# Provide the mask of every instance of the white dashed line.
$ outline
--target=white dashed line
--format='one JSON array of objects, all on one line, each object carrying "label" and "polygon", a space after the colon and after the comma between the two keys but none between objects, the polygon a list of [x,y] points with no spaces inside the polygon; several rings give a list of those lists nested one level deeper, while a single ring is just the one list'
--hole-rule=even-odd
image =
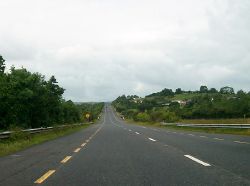
[{"label": "white dashed line", "polygon": [[135,132],[136,134],[140,134],[141,133]]},{"label": "white dashed line", "polygon": [[183,155],[186,157],[204,166],[211,166],[211,165],[196,158],[190,155]]},{"label": "white dashed line", "polygon": [[209,138],[206,136],[199,136],[202,138]]},{"label": "white dashed line", "polygon": [[132,130],[129,129],[130,133]]},{"label": "white dashed line", "polygon": [[194,136],[196,135],[190,134],[187,135]]},{"label": "white dashed line", "polygon": [[225,139],[219,138],[212,138],[216,140],[221,140],[221,141]]},{"label": "white dashed line", "polygon": [[156,140],[151,138],[147,138],[150,140],[155,142]]},{"label": "white dashed line", "polygon": [[236,141],[234,141],[235,143],[246,144],[250,144],[249,142]]}]

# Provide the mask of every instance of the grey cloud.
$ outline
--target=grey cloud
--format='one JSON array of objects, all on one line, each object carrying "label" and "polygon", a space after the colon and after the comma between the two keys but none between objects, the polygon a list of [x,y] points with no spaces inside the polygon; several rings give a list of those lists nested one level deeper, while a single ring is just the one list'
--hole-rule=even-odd
[{"label": "grey cloud", "polygon": [[[15,0],[11,0],[10,3],[4,2],[5,10],[0,13],[0,54],[7,59],[8,67],[12,64],[25,67],[33,71],[38,71],[48,76],[55,75],[62,86],[66,88],[65,97],[77,101],[103,101],[111,100],[122,94],[137,94],[142,96],[167,87],[171,88],[198,89],[201,84],[205,84],[211,87],[219,88],[225,85],[233,86],[237,89],[249,90],[250,77],[248,73],[250,69],[250,57],[249,53],[250,47],[249,25],[250,15],[250,3],[246,0],[239,1],[227,0],[218,1],[210,0],[202,1],[196,0],[184,1],[186,0],[170,1],[163,0],[151,1],[77,1],[43,1],[36,3],[29,1],[21,5]],[[15,10],[14,14],[6,13],[9,9]],[[21,11],[20,7],[26,12],[21,15]]]}]

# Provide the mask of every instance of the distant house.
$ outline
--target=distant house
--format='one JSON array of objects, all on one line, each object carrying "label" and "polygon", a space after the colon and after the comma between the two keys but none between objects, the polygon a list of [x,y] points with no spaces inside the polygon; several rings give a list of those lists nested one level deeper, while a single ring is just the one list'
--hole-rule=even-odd
[{"label": "distant house", "polygon": [[185,106],[187,103],[187,101],[179,100],[172,100],[172,103],[178,103],[182,106]]},{"label": "distant house", "polygon": [[135,103],[142,103],[142,98],[133,98],[132,102],[133,101]]}]

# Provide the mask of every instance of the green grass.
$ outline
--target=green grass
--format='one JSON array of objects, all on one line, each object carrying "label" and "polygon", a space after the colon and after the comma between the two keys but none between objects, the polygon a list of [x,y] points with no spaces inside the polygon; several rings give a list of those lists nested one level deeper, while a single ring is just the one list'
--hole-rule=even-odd
[{"label": "green grass", "polygon": [[65,128],[58,129],[60,128],[58,128],[51,131],[30,135],[32,134],[26,134],[22,132],[18,132],[9,139],[0,140],[0,156],[3,156],[14,153],[32,146],[38,144],[57,138],[63,136],[68,135],[75,132],[85,128],[89,126],[89,124],[85,124],[87,125],[77,126],[72,126]]},{"label": "green grass", "polygon": [[132,120],[126,120],[128,124],[129,123],[130,123],[138,125],[146,126],[157,127],[165,129],[179,130],[186,131],[204,132],[207,133],[224,134],[228,134],[241,135],[250,136],[250,129],[238,129],[220,128],[200,128],[180,127],[173,125],[161,125],[160,123],[156,122],[136,122]]},{"label": "green grass", "polygon": [[237,118],[239,119],[186,119],[186,120],[184,119],[180,121],[181,123],[196,124],[250,124],[250,118],[245,118],[247,119],[241,118]]}]

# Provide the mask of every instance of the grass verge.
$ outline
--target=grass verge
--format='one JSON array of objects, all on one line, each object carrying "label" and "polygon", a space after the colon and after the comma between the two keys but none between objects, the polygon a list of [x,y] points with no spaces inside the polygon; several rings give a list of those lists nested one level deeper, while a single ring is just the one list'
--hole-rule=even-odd
[{"label": "grass verge", "polygon": [[247,119],[241,118],[237,119],[188,119],[179,121],[182,123],[193,124],[250,124],[250,118],[245,118]]},{"label": "grass verge", "polygon": [[72,126],[65,128],[58,128],[47,132],[34,134],[26,134],[22,132],[18,132],[12,136],[8,139],[0,140],[0,157],[3,156],[8,155],[21,150],[25,149],[34,145],[42,143],[59,137],[67,135],[88,127],[90,125],[88,124],[80,126]]},{"label": "grass verge", "polygon": [[250,136],[250,129],[241,129],[223,128],[201,128],[195,127],[197,128],[185,127],[180,127],[173,125],[161,125],[160,123],[156,122],[138,122],[131,120],[126,120],[127,123],[130,123],[138,125],[147,126],[157,127],[162,128],[176,130],[188,131],[201,132],[209,133],[222,134],[228,134],[241,135]]}]

